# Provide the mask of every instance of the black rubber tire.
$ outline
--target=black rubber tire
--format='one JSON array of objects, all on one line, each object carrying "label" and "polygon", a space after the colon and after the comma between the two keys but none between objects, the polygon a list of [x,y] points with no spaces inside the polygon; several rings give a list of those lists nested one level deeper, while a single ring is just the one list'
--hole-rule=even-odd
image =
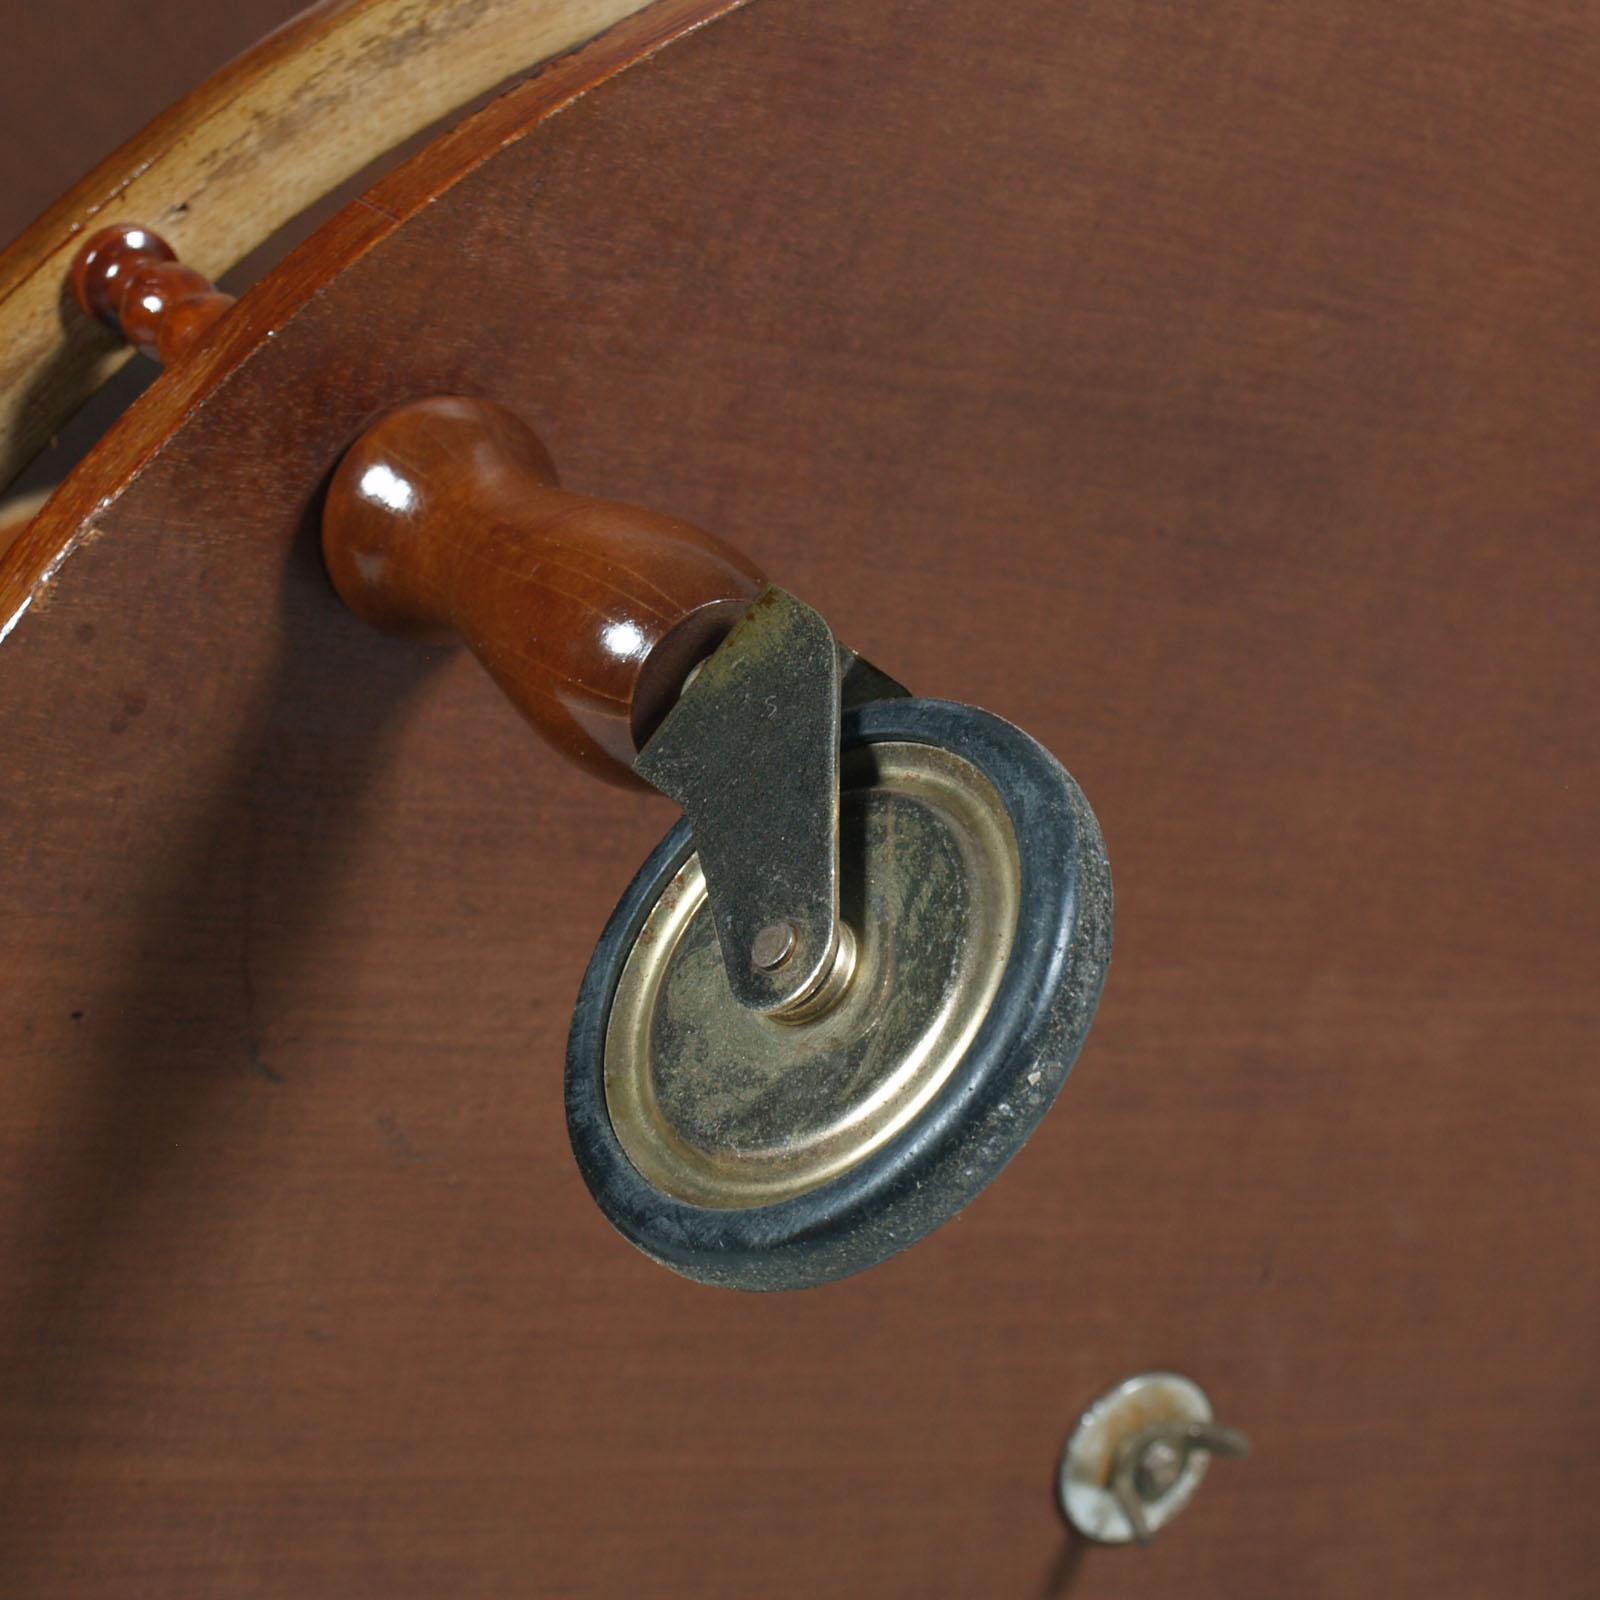
[{"label": "black rubber tire", "polygon": [[845,716],[843,746],[898,741],[940,746],[974,764],[997,787],[1015,830],[1021,865],[1018,929],[996,996],[969,1050],[919,1118],[844,1174],[801,1196],[742,1211],[699,1207],[658,1191],[628,1162],[608,1117],[603,1080],[604,1040],[612,999],[626,958],[649,910],[693,849],[687,822],[675,827],[646,861],[609,920],[582,982],[569,1039],[565,1089],[569,1133],[580,1172],[605,1216],[637,1249],[676,1272],[705,1283],[754,1291],[806,1288],[862,1271],[914,1243],[960,1211],[1022,1147],[1056,1097],[1082,1045],[1096,1008],[1111,954],[1112,896],[1108,863],[1096,819],[1076,783],[1039,743],[993,714],[957,703],[903,699],[873,702]]}]

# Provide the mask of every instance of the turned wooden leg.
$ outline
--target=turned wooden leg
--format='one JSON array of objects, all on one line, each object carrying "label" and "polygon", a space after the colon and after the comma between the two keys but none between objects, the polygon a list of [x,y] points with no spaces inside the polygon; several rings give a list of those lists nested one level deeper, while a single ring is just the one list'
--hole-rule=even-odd
[{"label": "turned wooden leg", "polygon": [[602,776],[631,784],[633,756],[671,706],[688,671],[718,644],[765,584],[756,565],[723,542],[683,522],[634,507],[569,493],[559,487],[549,456],[531,429],[504,408],[476,399],[436,397],[401,406],[374,423],[346,453],[330,485],[323,520],[324,553],[335,587],[354,612],[381,629],[418,638],[463,638],[526,718],[559,750]]}]

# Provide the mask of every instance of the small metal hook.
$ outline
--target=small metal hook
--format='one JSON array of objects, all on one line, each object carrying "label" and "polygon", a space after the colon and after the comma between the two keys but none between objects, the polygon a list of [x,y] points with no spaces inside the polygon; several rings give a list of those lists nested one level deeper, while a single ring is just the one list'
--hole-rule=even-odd
[{"label": "small metal hook", "polygon": [[1069,1523],[1087,1538],[1103,1543],[1149,1542],[1188,1505],[1208,1469],[1211,1456],[1238,1458],[1250,1454],[1250,1443],[1241,1432],[1217,1424],[1209,1398],[1195,1381],[1177,1372],[1156,1372],[1137,1374],[1103,1394],[1085,1411],[1065,1446],[1058,1474],[1058,1498]]},{"label": "small metal hook", "polygon": [[1211,1421],[1164,1421],[1150,1425],[1124,1440],[1116,1451],[1110,1487],[1139,1544],[1148,1545],[1154,1536],[1145,1514],[1148,1505],[1169,1493],[1178,1483],[1192,1455],[1197,1453],[1242,1460],[1250,1453],[1250,1443],[1244,1434]]}]

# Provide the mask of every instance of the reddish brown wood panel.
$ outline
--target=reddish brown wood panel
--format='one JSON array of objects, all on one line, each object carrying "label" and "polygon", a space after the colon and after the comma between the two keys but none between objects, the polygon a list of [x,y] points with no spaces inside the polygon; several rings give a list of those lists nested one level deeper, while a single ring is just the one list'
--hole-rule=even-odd
[{"label": "reddish brown wood panel", "polygon": [[[175,432],[0,650],[5,1237],[0,1575],[23,1595],[1128,1595],[1577,1595],[1600,1562],[1595,1331],[1600,1302],[1595,843],[1600,379],[1600,32],[1566,6],[1217,3],[1153,13],[1098,0],[759,0],[601,88],[472,174],[346,269]],[[670,813],[588,779],[544,752],[474,662],[385,641],[340,610],[315,558],[316,495],[344,443],[382,406],[437,389],[489,395],[537,426],[572,487],[654,506],[728,537],[915,689],[984,703],[1044,738],[1081,780],[1103,820],[1119,893],[1118,950],[1100,1022],[1060,1104],[1023,1156],[961,1222],[867,1276],[803,1296],[748,1299],[680,1283],[618,1242],[589,1203],[565,1148],[558,1079],[568,1006],[600,922]],[[1256,1443],[1148,1553],[1071,1547],[1050,1506],[1055,1457],[1076,1410],[1105,1385],[1155,1363],[1191,1372]],[[177,369],[141,403],[163,434]]]}]

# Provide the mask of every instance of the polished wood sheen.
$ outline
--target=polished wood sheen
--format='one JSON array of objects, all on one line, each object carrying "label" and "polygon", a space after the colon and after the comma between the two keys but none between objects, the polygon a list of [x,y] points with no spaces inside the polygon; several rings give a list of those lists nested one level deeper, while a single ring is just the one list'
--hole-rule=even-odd
[{"label": "polished wood sheen", "polygon": [[[439,138],[327,223],[305,247],[293,253],[248,294],[249,314],[223,319],[217,331],[161,382],[125,422],[111,428],[97,447],[93,466],[70,477],[0,560],[0,643],[49,586],[115,497],[115,488],[135,477],[157,443],[188,416],[337,273],[433,203],[435,196],[616,72],[736,6],[744,0],[652,0],[579,49],[567,52],[452,131]],[[53,281],[50,302],[53,327],[98,332],[87,318],[61,316],[61,282]],[[24,245],[35,241],[33,229],[0,262],[23,272]],[[73,360],[50,357],[43,362],[50,373],[78,370]],[[457,305],[478,303],[459,283],[444,290]],[[351,0],[372,18],[391,0]],[[460,377],[451,373],[436,388],[460,387]],[[30,413],[29,438],[37,434],[41,418]],[[219,84],[213,80],[202,98],[213,99]],[[329,0],[324,10],[343,9],[343,0]],[[268,43],[300,36],[296,28]],[[620,6],[634,6],[637,0],[613,0]],[[430,296],[439,292],[430,280],[425,287]],[[0,386],[0,400],[16,391]]]},{"label": "polished wood sheen", "polygon": [[323,518],[323,553],[339,595],[363,619],[385,631],[422,637],[460,636],[524,715],[561,752],[602,776],[630,783],[636,749],[669,708],[688,670],[720,641],[764,584],[758,568],[721,541],[664,515],[561,491],[550,458],[532,430],[504,408],[467,398],[435,397],[401,407],[374,424],[343,458],[328,491]]},{"label": "polished wood sheen", "polygon": [[134,224],[114,224],[95,232],[85,241],[73,259],[68,276],[71,293],[79,308],[118,333],[122,332],[120,313],[131,273],[147,267],[176,262],[176,254],[167,242],[152,232]]},{"label": "polished wood sheen", "polygon": [[[62,324],[59,287],[85,230],[98,227],[108,213],[142,217],[163,231],[195,269],[219,278],[303,212],[412,137],[520,74],[531,73],[649,6],[648,0],[377,0],[314,0],[302,13],[210,77],[109,156],[0,253],[0,490],[9,483],[130,354],[88,323]],[[137,15],[157,33],[184,27],[143,7]],[[36,127],[22,117],[10,131],[18,144],[37,138]],[[139,62],[113,56],[102,71],[136,71]],[[92,54],[77,69],[95,70]]]},{"label": "polished wood sheen", "polygon": [[91,235],[74,259],[68,276],[72,294],[81,310],[118,332],[136,349],[166,365],[183,356],[234,302],[234,297],[218,291],[206,276],[179,262],[173,249],[158,235],[136,224],[114,224]]},{"label": "polished wood sheen", "polygon": [[[1600,33],[1566,0],[1242,0],[1151,8],[1103,0],[758,0],[629,60],[568,57],[341,214],[156,381],[0,561],[0,1417],[0,1593],[23,1600],[437,1600],[447,1597],[1348,1600],[1588,1596],[1600,1567],[1599,741]],[[596,936],[673,809],[596,782],[544,748],[469,654],[379,635],[339,601],[319,554],[322,495],[348,445],[390,407],[436,393],[487,397],[535,427],[570,489],[663,509],[727,538],[918,693],[980,703],[1038,736],[1078,778],[1103,824],[1118,891],[1117,951],[1096,1025],[1060,1101],[1025,1150],[959,1221],[859,1279],[776,1299],[718,1293],[672,1277],[620,1242],[591,1203],[566,1146],[560,1078],[570,1009]],[[1075,1414],[1111,1383],[1156,1366],[1191,1373],[1252,1443],[1146,1551],[1085,1549],[1062,1531],[1051,1481]]]}]

